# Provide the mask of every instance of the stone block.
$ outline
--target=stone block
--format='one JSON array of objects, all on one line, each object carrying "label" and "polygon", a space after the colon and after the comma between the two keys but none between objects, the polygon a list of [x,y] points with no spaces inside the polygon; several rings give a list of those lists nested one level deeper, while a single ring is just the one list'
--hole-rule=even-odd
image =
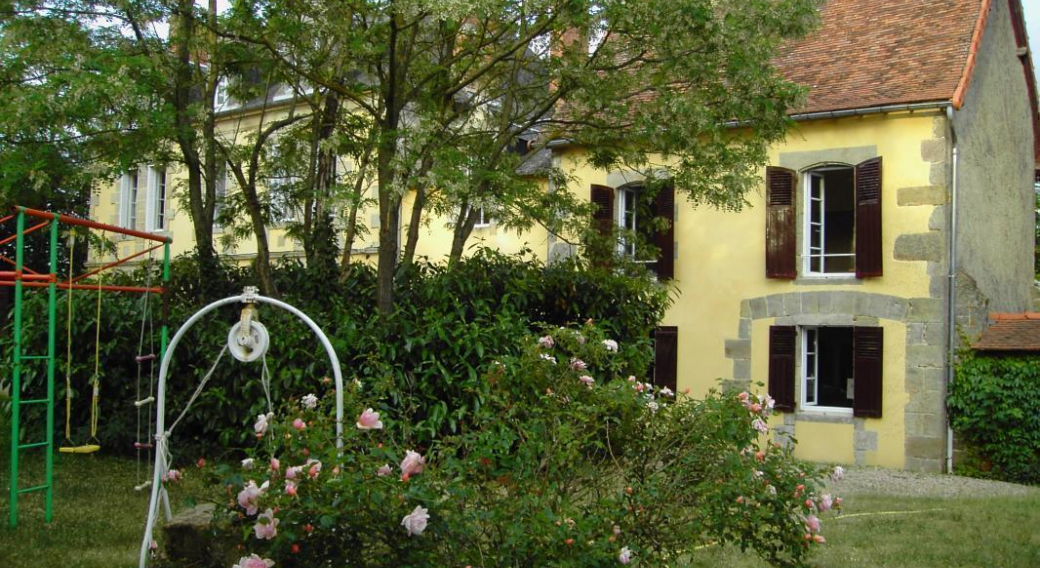
[{"label": "stone block", "polygon": [[734,379],[746,382],[751,380],[751,363],[749,359],[735,359],[733,366],[733,371]]},{"label": "stone block", "polygon": [[946,228],[948,220],[947,205],[942,205],[935,208],[929,218],[928,228],[933,231],[942,231]]},{"label": "stone block", "polygon": [[930,437],[908,436],[906,439],[905,452],[908,458],[912,457],[924,460],[942,460],[945,446],[943,437]]},{"label": "stone block", "polygon": [[942,414],[944,407],[944,398],[940,390],[924,389],[910,396],[904,410],[908,413],[917,413]]},{"label": "stone block", "polygon": [[749,301],[745,300],[740,303],[740,318],[751,318],[751,312],[750,305]]},{"label": "stone block", "polygon": [[945,139],[928,139],[921,142],[921,157],[923,161],[932,163],[945,161],[947,153],[947,145]]},{"label": "stone block", "polygon": [[925,342],[932,345],[947,345],[947,333],[946,326],[941,323],[927,323],[925,326]]},{"label": "stone block", "polygon": [[802,314],[802,305],[801,294],[795,293],[787,293],[783,297],[785,315],[798,315]]},{"label": "stone block", "polygon": [[907,413],[905,417],[906,433],[909,436],[913,436],[937,438],[941,438],[944,434],[946,427],[945,423],[941,415],[928,413]]},{"label": "stone block", "polygon": [[766,313],[767,317],[776,317],[786,315],[784,312],[783,298],[783,294],[773,294],[766,297]]},{"label": "stone block", "polygon": [[[819,312],[819,294],[815,292],[809,292],[801,295],[802,314],[815,314]],[[1040,302],[1040,297],[1038,297],[1038,302]]]},{"label": "stone block", "polygon": [[732,359],[750,359],[751,355],[751,339],[738,339],[736,340],[726,339],[724,351],[726,357]]},{"label": "stone block", "polygon": [[930,390],[938,391],[942,390],[945,380],[945,370],[941,367],[929,367],[909,366],[906,371],[906,392],[912,395],[925,391]]},{"label": "stone block", "polygon": [[752,319],[759,319],[767,317],[766,301],[764,297],[759,297],[753,299],[748,302],[749,303]]},{"label": "stone block", "polygon": [[818,312],[822,314],[831,313],[834,296],[834,292],[820,292],[817,294],[818,302]]},{"label": "stone block", "polygon": [[752,330],[752,320],[748,318],[743,318],[739,320],[738,331],[738,337],[742,339],[750,339]]},{"label": "stone block", "polygon": [[894,256],[895,260],[937,262],[941,260],[943,245],[940,232],[930,232],[928,233],[904,234],[897,236],[894,247]]},{"label": "stone block", "polygon": [[912,366],[917,367],[935,367],[940,368],[944,365],[945,355],[945,350],[943,346],[939,345],[907,345],[906,362],[908,367]]},{"label": "stone block", "polygon": [[944,162],[935,162],[931,164],[929,174],[929,184],[934,185],[946,185],[949,183],[948,176],[948,169],[947,164]]},{"label": "stone block", "polygon": [[180,512],[165,525],[165,551],[171,562],[176,566],[191,565],[212,565],[222,554],[215,546],[213,531],[215,504],[208,502]]},{"label": "stone block", "polygon": [[854,449],[858,451],[877,451],[878,445],[878,436],[877,432],[869,431],[858,431],[854,433]]},{"label": "stone block", "polygon": [[729,394],[738,393],[747,390],[750,385],[748,381],[726,379],[722,381],[722,388],[723,392]]},{"label": "stone block", "polygon": [[897,205],[902,206],[939,205],[945,204],[947,200],[945,186],[940,186],[932,185],[928,186],[906,187],[897,189]]},{"label": "stone block", "polygon": [[857,306],[857,298],[858,294],[851,292],[842,292],[831,292],[832,296],[830,311],[831,313],[850,314],[855,315],[855,311]]},{"label": "stone block", "polygon": [[922,322],[911,322],[906,325],[907,338],[906,340],[908,345],[920,345],[926,343],[925,336],[926,324]]},{"label": "stone block", "polygon": [[889,297],[884,317],[896,321],[905,321],[907,317],[908,303],[905,299],[893,297]]},{"label": "stone block", "polygon": [[910,322],[942,322],[944,314],[943,305],[941,300],[932,298],[916,298],[909,301],[909,311],[907,319]]}]

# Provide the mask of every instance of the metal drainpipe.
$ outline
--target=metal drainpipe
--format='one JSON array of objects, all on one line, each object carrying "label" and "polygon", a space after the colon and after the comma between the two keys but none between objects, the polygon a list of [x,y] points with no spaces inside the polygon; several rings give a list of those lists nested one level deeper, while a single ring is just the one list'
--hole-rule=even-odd
[{"label": "metal drainpipe", "polygon": [[[953,123],[953,105],[946,107],[949,131],[952,139],[951,192],[950,218],[948,240],[949,259],[948,280],[948,315],[947,330],[948,340],[946,393],[948,394],[954,380],[954,365],[956,346],[956,289],[955,282],[957,270],[957,207],[958,185],[958,145],[957,138]],[[953,473],[953,432],[947,411],[947,431],[945,465],[946,473]]]}]

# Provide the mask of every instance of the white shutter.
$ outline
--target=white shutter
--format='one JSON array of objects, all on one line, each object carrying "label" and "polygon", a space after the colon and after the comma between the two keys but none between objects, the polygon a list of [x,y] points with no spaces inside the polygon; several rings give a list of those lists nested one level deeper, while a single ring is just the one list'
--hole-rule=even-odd
[{"label": "white shutter", "polygon": [[118,193],[118,201],[117,205],[118,211],[118,226],[126,228],[129,222],[130,215],[128,202],[130,197],[130,173],[121,175]]},{"label": "white shutter", "polygon": [[147,181],[145,202],[145,231],[156,231],[156,218],[157,214],[156,207],[156,200],[158,192],[158,171],[153,167],[149,165],[146,169],[147,173]]}]

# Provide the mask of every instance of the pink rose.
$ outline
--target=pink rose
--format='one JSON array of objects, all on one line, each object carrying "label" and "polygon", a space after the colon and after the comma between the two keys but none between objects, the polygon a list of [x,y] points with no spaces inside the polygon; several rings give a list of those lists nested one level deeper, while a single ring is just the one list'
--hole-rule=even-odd
[{"label": "pink rose", "polygon": [[322,463],[319,461],[313,461],[308,471],[308,476],[312,479],[316,479],[318,476],[322,468]]},{"label": "pink rose", "polygon": [[632,553],[628,547],[623,547],[620,552],[618,556],[618,560],[620,564],[626,565],[631,562]]},{"label": "pink rose", "polygon": [[419,454],[413,451],[408,450],[405,457],[400,465],[400,469],[402,470],[402,480],[406,480],[414,475],[422,472],[425,465],[425,459]]},{"label": "pink rose", "polygon": [[737,397],[741,402],[745,402],[748,401],[750,395],[748,392],[744,391],[744,392],[739,393]]},{"label": "pink rose", "polygon": [[756,418],[752,423],[752,427],[756,430],[761,433],[767,433],[769,429],[767,424],[760,418]]},{"label": "pink rose", "polygon": [[810,532],[815,533],[820,530],[820,522],[818,518],[814,515],[809,515],[806,519],[805,523]]},{"label": "pink rose", "polygon": [[304,407],[308,409],[315,409],[318,403],[318,398],[313,394],[308,394],[301,399],[301,403]]},{"label": "pink rose", "polygon": [[357,427],[362,430],[379,429],[383,429],[383,424],[380,420],[380,414],[371,408],[367,408],[359,417],[356,423]]},{"label": "pink rose", "polygon": [[555,343],[552,337],[547,335],[548,336],[543,336],[538,339],[538,345],[543,348],[550,349],[554,346]]},{"label": "pink rose", "polygon": [[833,504],[833,500],[831,494],[824,494],[820,499],[818,504],[818,508],[822,513],[832,508]]},{"label": "pink rose", "polygon": [[285,488],[285,493],[294,498],[297,494],[297,487],[292,481],[287,481]]},{"label": "pink rose", "polygon": [[420,536],[425,529],[430,516],[427,509],[417,505],[413,511],[402,519],[401,525],[405,527],[410,536]]},{"label": "pink rose", "polygon": [[645,389],[645,384],[640,382],[636,382],[633,388],[638,392],[642,393]]},{"label": "pink rose", "polygon": [[844,475],[844,470],[842,466],[836,466],[830,475],[830,476],[833,481],[839,481],[843,479]]},{"label": "pink rose", "polygon": [[674,397],[675,395],[674,391],[667,387],[662,387],[659,392],[660,396],[670,397]]},{"label": "pink rose", "polygon": [[389,476],[392,472],[391,467],[387,464],[382,465],[376,472],[377,476]]},{"label": "pink rose", "polygon": [[254,459],[252,458],[246,458],[241,461],[241,464],[242,468],[248,470],[253,468],[254,464]]},{"label": "pink rose", "polygon": [[279,471],[280,467],[280,461],[276,458],[272,457],[270,461],[270,469],[275,472]]},{"label": "pink rose", "polygon": [[162,476],[162,482],[176,482],[181,480],[183,476],[179,470],[175,469],[172,469]]},{"label": "pink rose", "polygon": [[586,385],[589,389],[593,388],[595,381],[591,376],[585,375],[579,377],[580,381]]},{"label": "pink rose", "polygon": [[292,423],[292,427],[298,431],[303,431],[306,427],[305,423],[301,418],[296,418]]},{"label": "pink rose", "polygon": [[265,512],[258,517],[258,522],[253,526],[256,538],[267,540],[274,539],[277,535],[277,526],[280,521],[274,517],[274,513],[272,509],[268,508]]},{"label": "pink rose", "polygon": [[751,412],[756,414],[762,411],[762,407],[761,405],[757,403],[752,403],[750,407]]},{"label": "pink rose", "polygon": [[814,542],[818,544],[822,544],[826,542],[825,538],[821,535],[817,534],[812,536],[813,543]]},{"label": "pink rose", "polygon": [[257,513],[258,509],[257,503],[259,496],[263,493],[263,489],[257,486],[254,481],[249,480],[243,489],[237,496],[237,501],[240,506],[246,510],[247,515],[253,515]]},{"label": "pink rose", "polygon": [[618,346],[617,342],[611,339],[607,339],[602,341],[602,343],[607,350],[613,352],[618,352]]},{"label": "pink rose", "polygon": [[586,363],[580,359],[576,358],[572,358],[570,362],[571,368],[577,371],[584,371],[587,367]]},{"label": "pink rose", "polygon": [[286,479],[293,480],[297,479],[298,476],[302,473],[303,467],[301,466],[292,466],[287,469],[285,475]]},{"label": "pink rose", "polygon": [[247,557],[243,557],[231,568],[272,568],[276,563],[272,560],[260,557],[255,553]]}]

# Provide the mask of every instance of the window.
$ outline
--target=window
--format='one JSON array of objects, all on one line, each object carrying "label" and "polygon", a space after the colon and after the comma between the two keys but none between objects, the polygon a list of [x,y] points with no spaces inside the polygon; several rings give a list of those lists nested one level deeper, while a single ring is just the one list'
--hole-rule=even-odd
[{"label": "window", "polygon": [[166,217],[165,212],[167,197],[167,173],[165,168],[148,167],[148,182],[146,202],[146,218],[145,229],[149,231],[160,231],[166,229]]},{"label": "window", "polygon": [[652,335],[654,350],[654,359],[647,375],[652,378],[652,384],[660,388],[666,387],[675,392],[677,387],[677,353],[678,349],[677,338],[678,328],[674,326],[660,326],[655,329]]},{"label": "window", "polygon": [[291,194],[293,185],[300,180],[292,176],[280,176],[269,178],[267,183],[268,187],[270,204],[270,221],[274,224],[282,224],[294,222],[297,218],[296,212],[292,205]]},{"label": "window", "polygon": [[811,407],[824,408],[852,408],[854,395],[853,327],[805,327],[802,334],[802,373],[801,404],[803,408]]},{"label": "window", "polygon": [[[674,188],[670,183],[661,187],[652,201],[643,197],[643,187],[629,186],[617,189],[596,185],[591,186],[590,200],[595,207],[593,218],[596,227],[601,235],[611,235],[616,227],[624,232],[618,242],[616,252],[621,255],[636,256],[637,244],[633,236],[637,234],[658,249],[657,258],[641,260],[661,279],[674,278],[674,258],[675,254],[674,231],[675,208],[674,203]],[[655,224],[649,221],[657,217],[667,220],[667,228],[655,230]]]},{"label": "window", "polygon": [[[855,166],[833,165],[811,169],[802,176],[801,274],[812,277],[854,275],[859,278],[882,276],[881,202],[882,158],[873,158]],[[777,167],[768,167],[766,173],[766,278],[792,279],[797,277],[797,214],[798,176],[794,171]]]},{"label": "window", "polygon": [[[776,409],[783,411],[795,411],[796,359],[796,346],[800,346],[801,353],[800,362],[798,407],[804,410],[827,410],[843,412],[852,408],[852,415],[859,417],[880,418],[882,411],[882,371],[883,329],[879,327],[817,327],[771,326],[770,331],[769,360],[769,391],[776,401]],[[801,340],[796,339],[800,332]]]},{"label": "window", "polygon": [[852,167],[833,167],[810,171],[805,176],[805,218],[803,248],[803,272],[810,275],[831,274],[855,274],[855,200]]},{"label": "window", "polygon": [[137,216],[137,202],[139,191],[139,171],[135,169],[123,175],[120,181],[120,190],[118,206],[118,225],[124,228],[131,229],[136,228]]},{"label": "window", "polygon": [[474,228],[486,228],[490,226],[492,219],[488,214],[483,206],[475,208],[477,219],[474,225]]}]

